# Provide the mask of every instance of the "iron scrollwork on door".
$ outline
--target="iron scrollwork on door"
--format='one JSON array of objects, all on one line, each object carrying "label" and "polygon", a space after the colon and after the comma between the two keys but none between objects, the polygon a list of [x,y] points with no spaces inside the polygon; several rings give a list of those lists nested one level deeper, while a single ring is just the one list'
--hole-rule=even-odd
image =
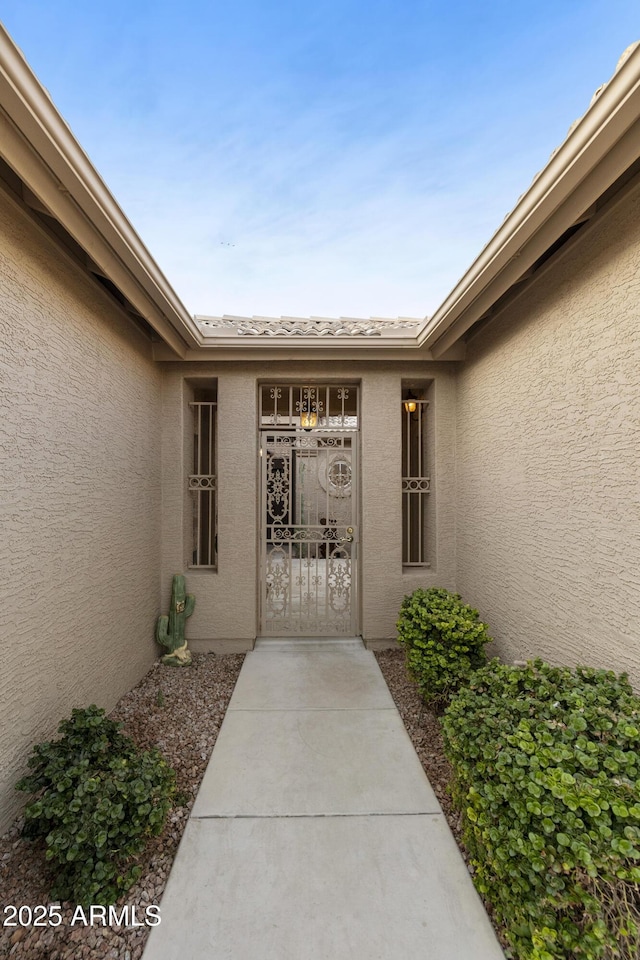
[{"label": "iron scrollwork on door", "polygon": [[354,632],[354,481],[355,434],[347,430],[342,433],[278,433],[266,430],[262,435],[263,582],[262,601],[262,633],[274,635],[321,636],[350,635]]}]

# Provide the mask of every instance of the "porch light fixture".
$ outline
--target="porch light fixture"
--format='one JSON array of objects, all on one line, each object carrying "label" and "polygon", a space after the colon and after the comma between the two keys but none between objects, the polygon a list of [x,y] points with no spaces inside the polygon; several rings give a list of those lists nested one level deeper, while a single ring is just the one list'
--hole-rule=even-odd
[{"label": "porch light fixture", "polygon": [[412,414],[416,412],[417,408],[417,398],[410,391],[404,401],[404,408],[407,414]]},{"label": "porch light fixture", "polygon": [[311,409],[313,404],[310,398],[307,397],[302,401],[300,413],[300,425],[302,429],[309,431],[317,426],[318,418],[317,411]]}]

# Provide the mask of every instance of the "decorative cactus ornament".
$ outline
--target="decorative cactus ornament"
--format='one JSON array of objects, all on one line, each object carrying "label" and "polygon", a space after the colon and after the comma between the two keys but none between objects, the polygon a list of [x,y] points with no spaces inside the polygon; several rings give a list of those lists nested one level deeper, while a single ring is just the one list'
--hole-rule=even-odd
[{"label": "decorative cactus ornament", "polygon": [[195,605],[195,596],[191,594],[185,594],[185,578],[181,575],[174,575],[172,582],[172,587],[170,611],[168,616],[164,615],[159,617],[156,628],[156,641],[169,652],[161,658],[163,664],[179,666],[187,666],[191,664],[191,657],[185,638],[185,628],[186,618],[192,615]]}]

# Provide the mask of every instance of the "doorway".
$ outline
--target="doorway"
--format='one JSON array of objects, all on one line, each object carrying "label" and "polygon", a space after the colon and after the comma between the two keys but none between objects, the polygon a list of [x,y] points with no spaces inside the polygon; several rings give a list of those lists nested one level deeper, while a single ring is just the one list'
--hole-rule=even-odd
[{"label": "doorway", "polygon": [[261,523],[260,563],[260,629],[262,636],[321,637],[357,636],[358,632],[358,426],[358,387],[351,385],[270,384],[261,386],[260,458],[261,474],[260,493]]}]

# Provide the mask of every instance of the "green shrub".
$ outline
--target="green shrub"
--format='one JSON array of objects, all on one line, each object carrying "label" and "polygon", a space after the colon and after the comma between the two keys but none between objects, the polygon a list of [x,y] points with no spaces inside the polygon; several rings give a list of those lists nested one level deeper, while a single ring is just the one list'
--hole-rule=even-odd
[{"label": "green shrub", "polygon": [[83,903],[112,903],[135,882],[141,871],[132,859],[143,849],[147,837],[161,833],[175,787],[175,775],[157,750],[140,752],[131,739],[120,733],[121,725],[107,718],[104,711],[93,705],[86,709],[73,709],[71,718],[62,722],[58,729],[61,739],[36,745],[28,764],[32,772],[18,782],[17,789],[36,795],[25,809],[23,834],[28,838],[45,837],[47,859],[53,862],[56,878],[52,894],[55,898]]},{"label": "green shrub", "polygon": [[463,815],[464,838],[474,866],[475,885],[492,905],[515,953],[522,960],[555,960],[559,958],[636,958],[640,955],[640,700],[634,696],[625,676],[588,668],[556,668],[537,660],[520,669],[493,661],[474,675],[469,686],[453,697],[443,719],[446,752],[454,770],[453,800]]},{"label": "green shrub", "polygon": [[436,706],[447,701],[453,692],[478,668],[486,662],[484,647],[490,640],[486,625],[479,620],[478,612],[462,602],[460,596],[440,588],[418,589],[403,599],[397,624],[399,641],[406,649],[406,661],[409,674],[417,683],[425,701]]}]

